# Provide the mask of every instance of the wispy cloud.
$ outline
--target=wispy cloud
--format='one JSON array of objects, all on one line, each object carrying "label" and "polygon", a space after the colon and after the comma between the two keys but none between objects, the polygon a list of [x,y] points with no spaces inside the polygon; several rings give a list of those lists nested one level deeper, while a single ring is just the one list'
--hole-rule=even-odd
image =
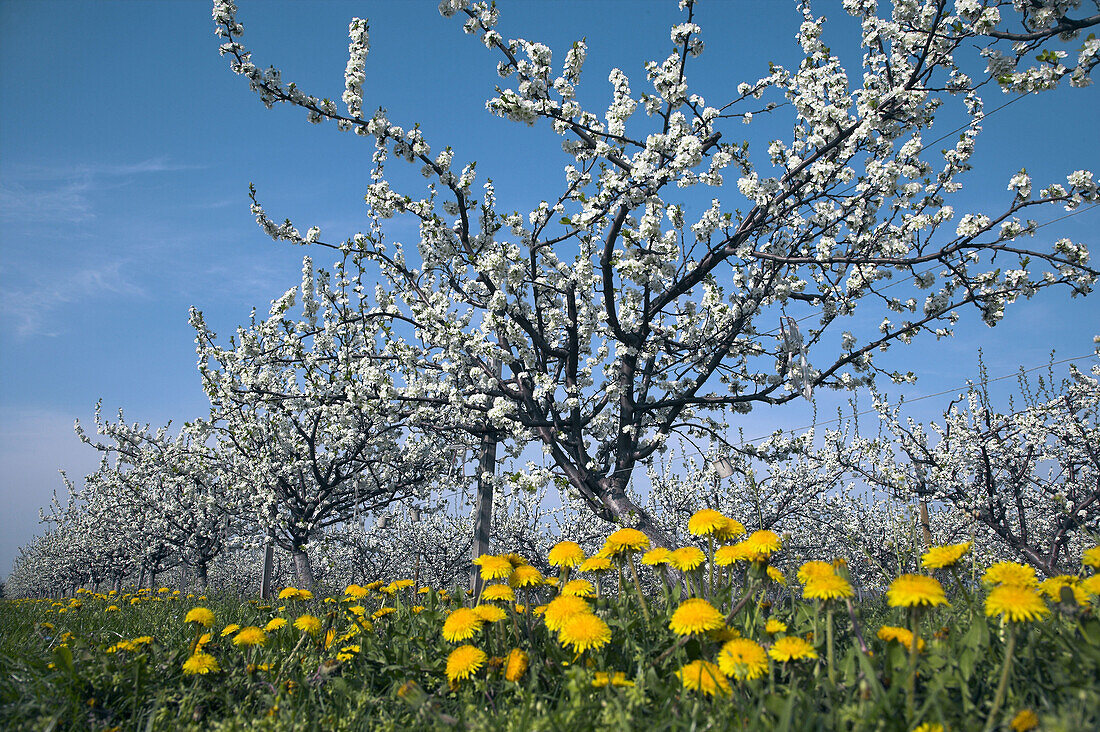
[{"label": "wispy cloud", "polygon": [[120,295],[130,297],[144,297],[147,291],[126,275],[123,269],[125,263],[121,260],[102,264],[65,274],[53,273],[48,279],[43,278],[24,287],[6,288],[0,297],[0,309],[18,337],[41,336],[58,336],[60,332],[49,327],[49,315],[65,305],[107,295]]},{"label": "wispy cloud", "polygon": [[85,163],[63,166],[20,164],[6,166],[0,186],[0,221],[20,223],[43,223],[66,224],[83,223],[95,218],[95,209],[92,198],[95,193],[125,185],[133,178],[141,175],[199,169],[206,166],[174,163],[164,158],[154,158],[134,163]]},{"label": "wispy cloud", "polygon": [[52,222],[68,224],[81,223],[94,217],[92,206],[88,199],[89,183],[85,180],[72,180],[50,187],[37,189],[16,183],[0,183],[0,220],[31,223]]}]

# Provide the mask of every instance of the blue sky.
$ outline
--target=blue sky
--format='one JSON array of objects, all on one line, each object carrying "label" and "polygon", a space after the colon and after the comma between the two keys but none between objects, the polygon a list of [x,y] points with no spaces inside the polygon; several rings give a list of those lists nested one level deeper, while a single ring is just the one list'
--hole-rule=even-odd
[{"label": "blue sky", "polygon": [[[208,409],[194,367],[193,333],[187,324],[187,307],[197,305],[222,335],[296,282],[304,250],[268,241],[248,211],[247,186],[252,181],[272,218],[291,217],[302,231],[316,223],[334,240],[364,228],[362,193],[368,179],[372,142],[307,122],[304,113],[284,106],[267,111],[220,55],[205,2],[21,2],[0,0],[0,407],[0,573],[7,573],[17,549],[37,530],[37,511],[61,485],[59,467],[76,478],[95,469],[99,457],[72,434],[72,420],[90,421],[95,401],[102,397],[107,414],[123,406],[129,420],[159,424],[201,416]],[[356,15],[371,19],[364,107],[386,106],[395,124],[420,122],[434,148],[452,145],[458,161],[477,159],[479,172],[494,179],[502,208],[527,210],[559,188],[563,158],[556,135],[544,127],[528,128],[487,115],[483,106],[497,81],[494,59],[452,19],[440,18],[434,2],[240,2],[245,41],[258,65],[274,64],[309,93],[340,99],[349,19]],[[957,208],[998,209],[1009,201],[1005,186],[1012,173],[1026,166],[1038,183],[1057,180],[1078,167],[1100,168],[1094,120],[1100,115],[1100,90],[1094,87],[1023,100],[990,117]],[[1053,347],[1061,358],[1088,354],[1100,324],[1097,298],[1070,300],[1064,292],[1050,292],[1014,307],[1000,326],[989,330],[968,313],[953,341],[924,342],[889,357],[923,377],[908,393],[917,396],[957,387],[976,374],[976,349],[982,346],[993,377],[1042,363]],[[636,93],[645,87],[642,62],[668,55],[668,26],[680,20],[674,2],[506,2],[499,30],[506,36],[544,41],[560,60],[572,41],[585,36],[590,47],[580,94],[598,112],[609,97],[608,70],[617,65],[628,74]],[[769,59],[791,63],[798,18],[792,2],[710,0],[698,12],[707,49],[689,76],[708,99],[766,74]],[[809,421],[806,405],[751,414],[743,424],[749,438]],[[1100,223],[1099,209],[1044,228],[1040,241],[1066,236],[1089,243]],[[754,142],[788,135],[764,121],[744,128]],[[826,26],[834,49],[856,40],[851,27]],[[947,397],[922,401],[913,411],[923,419],[945,406]],[[390,163],[394,179],[415,182],[418,171]],[[819,2],[818,11],[842,19],[839,3]],[[1009,100],[992,90],[987,110]],[[399,224],[390,235],[408,238],[412,230]],[[1065,213],[1051,209],[1037,218],[1043,222]],[[329,257],[316,249],[314,260],[327,265]]]}]

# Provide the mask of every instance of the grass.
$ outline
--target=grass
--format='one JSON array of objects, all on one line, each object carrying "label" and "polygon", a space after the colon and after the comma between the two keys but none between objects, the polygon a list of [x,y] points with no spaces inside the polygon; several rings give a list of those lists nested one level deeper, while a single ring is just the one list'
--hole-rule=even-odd
[{"label": "grass", "polygon": [[[941,577],[952,604],[919,611],[887,605],[883,599],[860,602],[809,600],[767,576],[759,560],[742,572],[722,574],[712,600],[729,624],[718,631],[679,636],[668,625],[680,599],[667,593],[648,596],[648,622],[628,578],[622,593],[588,599],[590,610],[609,626],[612,641],[576,655],[536,614],[502,601],[505,619],[480,626],[468,639],[445,641],[440,630],[451,611],[473,601],[464,593],[378,585],[359,598],[335,595],[274,601],[143,591],[117,595],[82,592],[73,598],[0,600],[0,727],[7,729],[175,730],[434,729],[850,729],[911,730],[928,723],[952,730],[1005,729],[1026,709],[1034,713],[1044,729],[1100,729],[1100,625],[1087,593],[1078,605],[1073,591],[1042,600],[1048,613],[1034,622],[1005,623],[982,612],[983,588],[971,587],[965,597],[947,574]],[[783,634],[809,639],[819,658],[770,662],[760,679],[739,680],[740,669],[728,669],[729,695],[687,690],[676,672],[695,659],[718,661],[724,643],[736,634],[769,647]],[[447,660],[453,649],[468,643],[486,652],[487,662],[463,678],[448,681]],[[276,617],[289,621],[251,649],[235,645],[232,625],[264,627]],[[880,627],[912,628],[917,621],[923,651],[878,636]],[[516,647],[529,655],[529,667],[514,681],[506,679],[505,657]],[[186,674],[183,666],[196,651],[208,654],[219,668],[204,674]],[[185,619],[193,607],[208,607],[216,618],[210,629]],[[315,635],[293,627],[300,615],[318,617],[321,627]],[[551,584],[533,590],[532,604],[551,600],[557,589]],[[619,682],[600,686],[598,674],[616,674]],[[767,620],[783,622],[787,630],[766,632]]]}]

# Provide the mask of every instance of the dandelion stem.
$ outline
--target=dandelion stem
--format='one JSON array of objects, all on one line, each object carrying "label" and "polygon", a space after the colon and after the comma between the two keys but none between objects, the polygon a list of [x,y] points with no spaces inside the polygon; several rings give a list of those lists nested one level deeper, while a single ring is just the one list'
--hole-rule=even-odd
[{"label": "dandelion stem", "polygon": [[826,619],[827,651],[828,679],[835,684],[836,680],[835,667],[834,644],[833,619],[833,609],[831,603],[827,607]]},{"label": "dandelion stem", "polygon": [[642,592],[633,554],[627,554],[634,583],[645,619],[647,627],[650,625],[650,618],[646,601]]},{"label": "dandelion stem", "polygon": [[912,607],[912,635],[909,652],[909,672],[906,684],[907,713],[911,720],[915,712],[915,686],[917,659],[919,648],[920,606]]},{"label": "dandelion stem", "polygon": [[984,728],[984,732],[989,732],[995,727],[997,715],[1003,702],[1006,691],[1012,664],[1016,638],[1016,628],[1015,623],[1009,622],[1009,635],[1003,667],[991,710]]},{"label": "dandelion stem", "polygon": [[712,533],[707,535],[709,555],[708,557],[709,575],[709,586],[708,599],[713,600],[715,589],[714,566],[714,542]]},{"label": "dandelion stem", "polygon": [[955,580],[956,584],[966,603],[969,610],[973,615],[974,608],[971,596],[965,587],[962,581],[956,566],[952,565],[950,568],[950,572]]}]

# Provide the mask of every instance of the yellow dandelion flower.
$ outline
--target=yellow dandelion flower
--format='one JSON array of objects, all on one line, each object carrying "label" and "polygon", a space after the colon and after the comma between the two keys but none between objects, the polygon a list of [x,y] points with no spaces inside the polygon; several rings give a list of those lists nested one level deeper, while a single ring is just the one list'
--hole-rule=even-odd
[{"label": "yellow dandelion flower", "polygon": [[657,547],[650,550],[643,555],[641,561],[644,565],[655,566],[669,563],[671,559],[671,551],[663,547]]},{"label": "yellow dandelion flower", "polygon": [[1054,602],[1062,602],[1062,588],[1069,588],[1077,605],[1086,605],[1088,601],[1087,594],[1079,586],[1079,578],[1072,575],[1060,575],[1046,579],[1039,584],[1039,590]]},{"label": "yellow dandelion flower", "polygon": [[463,645],[452,651],[447,660],[446,673],[448,680],[452,687],[457,685],[458,681],[468,679],[485,665],[488,657],[485,652],[471,645]]},{"label": "yellow dandelion flower", "polygon": [[366,590],[376,590],[382,587],[385,583],[381,580],[377,580],[371,582],[364,586]]},{"label": "yellow dandelion flower", "polygon": [[370,591],[365,587],[355,584],[350,584],[345,590],[345,596],[349,598],[358,600],[367,596]]},{"label": "yellow dandelion flower", "polygon": [[154,640],[152,636],[142,636],[134,638],[129,641],[136,646],[139,646],[151,644]]},{"label": "yellow dandelion flower", "polygon": [[680,571],[690,571],[695,569],[701,565],[705,560],[706,556],[699,548],[692,546],[687,546],[671,551],[670,564]]},{"label": "yellow dandelion flower", "polygon": [[[913,637],[912,632],[908,629],[895,626],[882,626],[877,632],[877,637],[882,640],[888,642],[896,642],[906,649],[911,648]],[[922,638],[918,638],[918,651],[924,651],[925,643]]]},{"label": "yellow dandelion flower", "polygon": [[[766,559],[772,554],[780,550],[782,546],[782,542],[779,536],[773,532],[768,530],[759,530],[748,536],[744,541],[747,547],[756,554]],[[763,561],[759,559],[755,561]]]},{"label": "yellow dandelion flower", "polygon": [[720,530],[724,528],[729,521],[729,519],[718,511],[710,508],[705,508],[698,511],[689,519],[688,526],[689,533],[696,536],[709,536],[717,534]]},{"label": "yellow dandelion flower", "polygon": [[1039,723],[1037,715],[1030,709],[1023,709],[1014,716],[1010,723],[1010,727],[1016,732],[1028,732],[1038,727]]},{"label": "yellow dandelion flower", "polygon": [[833,565],[827,562],[817,560],[813,560],[803,563],[797,573],[797,578],[802,584],[806,584],[810,579],[824,575],[832,575],[836,573]]},{"label": "yellow dandelion flower", "polygon": [[1007,584],[1029,586],[1033,587],[1038,585],[1035,569],[1031,566],[1005,561],[995,563],[987,569],[983,576],[983,583],[996,585]]},{"label": "yellow dandelion flower", "polygon": [[668,627],[675,633],[682,636],[698,634],[708,631],[717,630],[723,627],[725,623],[723,614],[706,600],[699,598],[686,599],[676,610],[671,617]]},{"label": "yellow dandelion flower", "polygon": [[411,587],[415,584],[414,580],[405,578],[397,580],[391,583],[395,588],[395,589],[400,590]]},{"label": "yellow dandelion flower", "polygon": [[714,559],[714,563],[719,566],[727,566],[744,561],[751,561],[755,555],[742,541],[733,545],[721,547],[715,551]]},{"label": "yellow dandelion flower", "polygon": [[1086,596],[1095,596],[1100,595],[1100,574],[1093,575],[1081,581],[1077,586]]},{"label": "yellow dandelion flower", "polygon": [[611,636],[611,631],[604,621],[594,614],[586,613],[576,613],[565,620],[558,633],[559,641],[563,647],[572,646],[575,653],[579,654],[589,649],[598,649],[610,642]]},{"label": "yellow dandelion flower", "polygon": [[1093,568],[1094,569],[1100,569],[1100,546],[1095,546],[1083,551],[1082,564]]},{"label": "yellow dandelion flower", "polygon": [[475,560],[475,563],[480,565],[480,575],[483,580],[488,581],[499,579],[504,579],[510,576],[513,570],[512,564],[506,557],[494,555],[484,555]]},{"label": "yellow dandelion flower", "polygon": [[273,632],[281,628],[287,624],[287,620],[280,617],[271,620],[266,624],[264,630],[267,632]]},{"label": "yellow dandelion flower", "polygon": [[585,558],[584,551],[578,543],[571,541],[561,541],[552,548],[548,555],[548,561],[550,565],[561,568],[566,567],[570,568],[578,566],[583,562]]},{"label": "yellow dandelion flower", "polygon": [[203,675],[214,672],[218,672],[220,668],[216,659],[210,654],[203,652],[197,652],[192,655],[184,662],[182,667],[183,671],[186,675]]},{"label": "yellow dandelion flower", "polygon": [[120,611],[120,610],[119,606],[115,605],[112,604],[105,608],[105,612],[116,612]]},{"label": "yellow dandelion flower", "polygon": [[312,635],[316,635],[321,629],[322,625],[322,621],[315,616],[308,614],[302,614],[294,622],[294,627],[305,633]]},{"label": "yellow dandelion flower", "polygon": [[507,585],[501,584],[491,584],[484,588],[481,596],[483,600],[492,601],[499,601],[514,602],[515,598],[515,594],[512,588]]},{"label": "yellow dandelion flower", "polygon": [[818,655],[813,647],[805,640],[796,636],[787,636],[776,639],[768,650],[768,655],[775,660],[781,662],[806,659],[817,659]]},{"label": "yellow dandelion flower", "polygon": [[567,582],[561,587],[561,595],[572,595],[580,597],[589,597],[595,594],[594,586],[588,580],[582,579],[575,579]]},{"label": "yellow dandelion flower", "polygon": [[254,626],[249,626],[242,629],[236,634],[232,640],[233,644],[239,647],[249,647],[259,645],[263,645],[266,641],[266,634],[261,628]]},{"label": "yellow dandelion flower", "polygon": [[390,607],[382,607],[372,613],[372,618],[376,620],[391,614],[396,613],[396,608]]},{"label": "yellow dandelion flower", "polygon": [[505,671],[504,675],[506,680],[512,682],[518,682],[525,674],[528,668],[529,660],[528,654],[519,648],[514,648],[509,652],[504,665]]},{"label": "yellow dandelion flower", "polygon": [[765,632],[770,635],[774,635],[787,631],[788,627],[785,623],[773,618],[768,620],[765,627]]},{"label": "yellow dandelion flower", "polygon": [[805,584],[803,596],[810,599],[830,600],[853,597],[854,592],[849,582],[837,574],[822,574],[811,579]]},{"label": "yellow dandelion flower", "polygon": [[299,590],[293,587],[287,587],[280,591],[277,598],[281,600],[286,599],[299,599]]},{"label": "yellow dandelion flower", "polygon": [[547,605],[543,615],[543,620],[549,630],[554,631],[559,631],[566,620],[577,614],[591,614],[591,608],[586,600],[580,597],[569,595],[561,595],[553,600]]},{"label": "yellow dandelion flower", "polygon": [[314,595],[310,590],[304,589],[298,589],[297,599],[301,600],[306,601],[313,599]]},{"label": "yellow dandelion flower", "polygon": [[579,567],[579,571],[583,573],[598,573],[608,571],[612,565],[610,559],[605,556],[596,555],[588,558]]},{"label": "yellow dandelion flower", "polygon": [[958,544],[932,547],[922,555],[922,567],[932,569],[948,568],[957,564],[961,558],[968,554],[972,547],[972,541]]},{"label": "yellow dandelion flower", "polygon": [[744,638],[737,638],[724,644],[718,656],[718,665],[727,676],[733,676],[740,680],[752,680],[763,676],[768,670],[768,662],[767,655],[763,647],[754,641]]},{"label": "yellow dandelion flower", "polygon": [[494,623],[507,618],[506,612],[498,606],[479,604],[473,608],[474,611],[481,620],[486,623]]},{"label": "yellow dandelion flower", "polygon": [[726,524],[715,532],[715,537],[722,541],[730,541],[746,533],[744,526],[736,519],[728,518]]},{"label": "yellow dandelion flower", "polygon": [[999,616],[1012,622],[1031,621],[1039,619],[1046,615],[1050,612],[1039,593],[1028,587],[1017,585],[1001,585],[991,589],[985,603],[985,611],[987,616]]},{"label": "yellow dandelion flower", "polygon": [[442,633],[445,640],[452,643],[467,640],[475,635],[481,628],[483,621],[473,609],[460,607],[450,613],[444,623]]},{"label": "yellow dandelion flower", "polygon": [[225,637],[234,633],[239,630],[241,626],[237,624],[233,623],[225,626],[220,633],[220,637]]},{"label": "yellow dandelion flower", "polygon": [[778,584],[785,586],[787,583],[785,575],[777,568],[769,565],[766,569],[766,574],[770,579]]},{"label": "yellow dandelion flower", "polygon": [[611,556],[617,556],[621,554],[641,551],[650,548],[650,540],[644,533],[634,528],[624,527],[614,532],[606,539],[605,546]]},{"label": "yellow dandelion flower", "polygon": [[701,659],[690,662],[675,673],[681,680],[683,687],[689,690],[702,692],[710,696],[720,695],[725,696],[730,694],[730,687],[726,676],[719,667],[713,663]]},{"label": "yellow dandelion flower", "polygon": [[617,671],[610,674],[606,672],[596,672],[591,685],[595,688],[604,688],[608,686],[619,687],[635,687],[635,681],[627,680],[624,672]]},{"label": "yellow dandelion flower", "polygon": [[922,575],[904,574],[893,580],[888,590],[888,602],[891,607],[904,607],[948,605],[942,585],[934,578]]},{"label": "yellow dandelion flower", "polygon": [[509,578],[509,584],[513,587],[519,588],[528,587],[534,587],[544,584],[545,579],[538,569],[530,565],[521,565],[513,570]]},{"label": "yellow dandelion flower", "polygon": [[922,724],[914,728],[912,732],[944,732],[944,725],[937,723],[922,723]]},{"label": "yellow dandelion flower", "polygon": [[207,627],[211,627],[215,621],[215,617],[213,612],[207,608],[203,607],[194,607],[185,615],[184,623],[195,623]]},{"label": "yellow dandelion flower", "polygon": [[504,556],[512,565],[514,568],[531,563],[523,556],[517,553],[509,553],[502,556]]}]

